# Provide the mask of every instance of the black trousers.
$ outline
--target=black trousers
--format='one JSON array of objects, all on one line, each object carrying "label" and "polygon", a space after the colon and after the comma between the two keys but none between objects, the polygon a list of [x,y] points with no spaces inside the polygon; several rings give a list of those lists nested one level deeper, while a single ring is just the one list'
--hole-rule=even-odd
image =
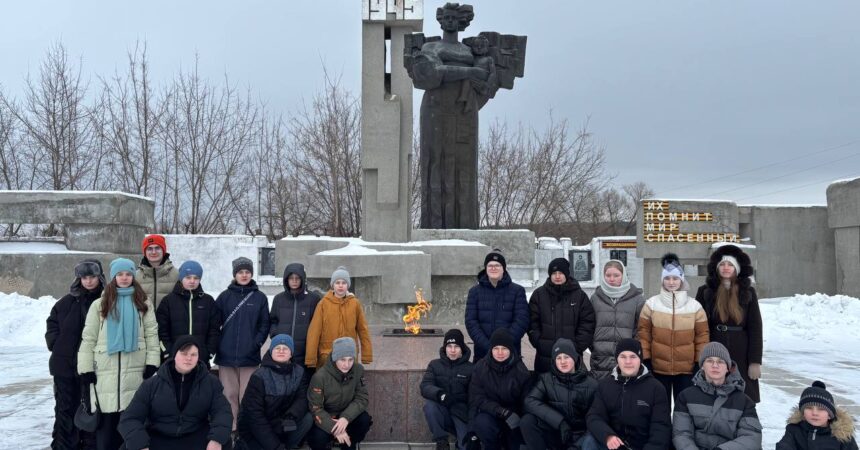
[{"label": "black trousers", "polygon": [[673,405],[673,400],[677,400],[679,393],[688,387],[693,386],[692,380],[693,374],[666,375],[658,374],[654,373],[653,375],[657,380],[661,382],[666,390],[668,404]]},{"label": "black trousers", "polygon": [[81,402],[82,394],[82,386],[78,377],[55,377],[53,387],[55,402],[55,418],[52,435],[51,449],[58,450],[67,450],[90,449],[95,448],[95,435],[77,429],[74,424],[74,416]]},{"label": "black trousers", "polygon": [[116,450],[122,447],[124,442],[120,434],[117,429],[121,414],[121,412],[113,413],[101,413],[99,423],[95,433],[96,435],[96,446],[97,450]]},{"label": "black trousers", "polygon": [[[350,438],[351,442],[351,446],[340,445],[341,449],[355,450],[358,443],[364,440],[372,425],[372,418],[366,411],[363,412],[347,425],[346,431]],[[314,425],[306,435],[306,442],[312,450],[319,450],[332,448],[333,442],[337,445],[333,435],[326,430],[321,429],[319,426]]]},{"label": "black trousers", "polygon": [[485,412],[480,412],[474,418],[472,424],[473,430],[480,440],[482,445],[485,450],[498,450],[503,448],[509,450],[518,450],[523,442],[521,433],[519,427],[515,429],[511,430],[504,420],[498,418]]}]

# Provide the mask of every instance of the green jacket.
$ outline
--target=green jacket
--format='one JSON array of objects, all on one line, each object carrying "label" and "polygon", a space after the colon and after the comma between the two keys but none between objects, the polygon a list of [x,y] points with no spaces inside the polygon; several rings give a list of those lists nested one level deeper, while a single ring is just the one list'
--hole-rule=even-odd
[{"label": "green jacket", "polygon": [[95,371],[98,382],[91,387],[90,397],[92,408],[95,409],[96,399],[93,390],[97,393],[100,410],[106,413],[119,412],[126,409],[143,380],[143,374],[146,365],[158,366],[160,362],[160,353],[155,312],[151,302],[147,300],[147,313],[139,315],[138,350],[130,353],[121,352],[110,355],[107,352],[107,328],[100,314],[102,301],[100,299],[93,302],[88,311],[82,335],[82,342],[78,353],[77,372],[81,374]]},{"label": "green jacket", "polygon": [[369,401],[368,391],[363,377],[364,369],[360,363],[356,362],[350,371],[345,374],[338,369],[332,360],[328,359],[325,365],[314,373],[308,389],[308,401],[310,410],[314,417],[314,423],[323,430],[330,434],[336,420],[341,417],[345,418],[350,422],[367,409]]},{"label": "green jacket", "polygon": [[144,257],[139,265],[134,278],[143,288],[150,300],[157,309],[164,297],[171,293],[178,279],[179,274],[177,270],[169,259],[169,254],[165,254],[165,258],[162,264],[157,268],[153,268]]}]

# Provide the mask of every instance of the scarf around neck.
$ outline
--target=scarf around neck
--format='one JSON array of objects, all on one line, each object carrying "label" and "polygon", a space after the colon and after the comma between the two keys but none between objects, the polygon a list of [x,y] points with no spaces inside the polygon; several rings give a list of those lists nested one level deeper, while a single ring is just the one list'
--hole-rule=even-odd
[{"label": "scarf around neck", "polygon": [[[622,282],[620,286],[616,287],[610,286],[605,280],[605,276],[601,275],[599,282],[601,288],[606,295],[615,302],[630,290],[630,283],[626,267],[619,260],[609,260],[620,263],[624,269],[622,272]],[[607,267],[604,264],[604,273]]]},{"label": "scarf around neck", "polygon": [[136,308],[133,303],[132,296],[134,292],[134,286],[123,288],[117,288],[117,302],[115,306],[116,314],[108,313],[106,318],[107,322],[107,350],[109,355],[120,352],[130,353],[138,350],[138,313]]}]

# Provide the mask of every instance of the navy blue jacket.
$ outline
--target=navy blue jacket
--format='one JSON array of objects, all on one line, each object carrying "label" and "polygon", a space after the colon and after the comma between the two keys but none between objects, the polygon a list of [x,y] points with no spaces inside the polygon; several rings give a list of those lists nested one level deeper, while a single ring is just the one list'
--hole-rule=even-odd
[{"label": "navy blue jacket", "polygon": [[[240,286],[234,282],[216,298],[216,304],[220,310],[223,327],[221,331],[221,338],[215,360],[216,365],[230,367],[251,367],[259,365],[261,361],[260,349],[267,338],[270,323],[268,301],[266,295],[259,291],[256,283],[252,280],[247,286]],[[250,292],[250,297],[229,322],[226,322],[231,313]]]},{"label": "navy blue jacket", "polygon": [[528,329],[529,323],[529,311],[524,288],[512,281],[507,271],[494,288],[483,270],[478,276],[478,284],[469,290],[466,308],[465,322],[468,334],[474,343],[474,356],[473,361],[477,361],[484,357],[490,349],[490,337],[497,328],[507,328],[510,332],[515,341],[515,350],[517,354],[521,354],[521,340]]}]

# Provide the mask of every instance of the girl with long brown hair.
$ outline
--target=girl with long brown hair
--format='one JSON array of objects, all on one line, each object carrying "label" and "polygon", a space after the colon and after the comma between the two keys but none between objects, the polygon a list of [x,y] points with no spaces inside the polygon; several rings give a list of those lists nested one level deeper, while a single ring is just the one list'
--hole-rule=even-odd
[{"label": "girl with long brown hair", "polygon": [[133,261],[119,257],[110,263],[110,281],[105,288],[101,298],[93,303],[89,309],[83,330],[77,369],[83,383],[89,385],[91,409],[101,411],[101,416],[96,433],[96,449],[114,449],[122,447],[122,439],[117,430],[121,412],[125,410],[143,380],[155,374],[160,358],[156,319],[152,303],[134,277],[135,270]]},{"label": "girl with long brown hair", "polygon": [[752,284],[753,269],[750,258],[742,249],[734,245],[724,245],[717,248],[710,257],[706,283],[697,290],[696,299],[702,304],[708,317],[710,339],[723,344],[729,351],[731,358],[737,365],[737,369],[745,383],[745,393],[755,402],[760,402],[759,385],[758,380],[761,374],[762,353],[763,349],[762,322],[756,291]]}]

